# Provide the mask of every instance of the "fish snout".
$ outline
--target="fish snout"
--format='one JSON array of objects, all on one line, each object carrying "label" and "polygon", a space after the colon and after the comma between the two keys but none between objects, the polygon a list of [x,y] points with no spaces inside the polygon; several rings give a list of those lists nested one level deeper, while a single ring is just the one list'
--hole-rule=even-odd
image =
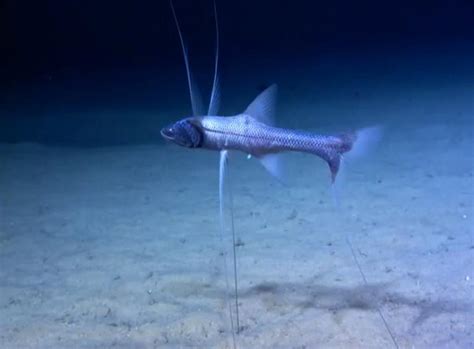
[{"label": "fish snout", "polygon": [[168,127],[165,127],[160,130],[160,135],[161,133],[162,137],[168,140],[173,140],[174,138],[174,131],[172,127],[170,126],[166,126]]}]

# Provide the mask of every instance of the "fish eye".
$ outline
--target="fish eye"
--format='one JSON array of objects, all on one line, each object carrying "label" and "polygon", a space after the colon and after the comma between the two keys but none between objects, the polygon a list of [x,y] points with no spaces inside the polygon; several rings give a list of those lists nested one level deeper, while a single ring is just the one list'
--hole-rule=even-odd
[{"label": "fish eye", "polygon": [[169,139],[174,136],[174,130],[172,126],[170,126],[163,128],[161,131],[161,133],[164,137]]}]

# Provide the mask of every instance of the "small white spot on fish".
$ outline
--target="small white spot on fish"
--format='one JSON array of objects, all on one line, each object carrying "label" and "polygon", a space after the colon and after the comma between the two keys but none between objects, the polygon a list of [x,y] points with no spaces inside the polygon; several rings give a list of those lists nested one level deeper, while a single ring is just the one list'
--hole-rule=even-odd
[{"label": "small white spot on fish", "polygon": [[249,153],[247,156],[247,159],[251,159],[252,157],[251,153],[250,155]]}]

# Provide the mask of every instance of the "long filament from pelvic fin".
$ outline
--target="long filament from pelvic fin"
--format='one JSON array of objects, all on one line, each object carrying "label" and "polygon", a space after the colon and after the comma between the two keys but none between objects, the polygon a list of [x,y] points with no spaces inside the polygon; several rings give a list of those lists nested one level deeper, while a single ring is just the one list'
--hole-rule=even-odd
[{"label": "long filament from pelvic fin", "polygon": [[[236,255],[235,239],[235,235],[233,213],[232,196],[230,196],[231,227],[232,231],[233,250],[234,270],[235,301],[236,307],[236,319],[237,331],[235,330],[232,307],[229,297],[230,289],[230,284],[228,275],[227,256],[227,250],[225,244],[225,234],[224,201],[225,187],[224,187],[226,171],[226,167],[228,163],[228,150],[224,150],[220,152],[219,175],[219,199],[220,221],[220,232],[221,242],[224,256],[225,281],[226,283],[226,301],[228,305],[231,327],[233,343],[234,348],[236,348],[236,340],[235,335],[239,330],[238,294]],[[229,186],[229,192],[231,192],[230,184]]]}]

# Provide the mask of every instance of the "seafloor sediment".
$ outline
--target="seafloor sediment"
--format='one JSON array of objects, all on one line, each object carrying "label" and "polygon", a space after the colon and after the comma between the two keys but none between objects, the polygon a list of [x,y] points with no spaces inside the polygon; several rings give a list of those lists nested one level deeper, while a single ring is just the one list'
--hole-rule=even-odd
[{"label": "seafloor sediment", "polygon": [[[379,149],[364,161],[347,167],[341,204],[336,208],[331,198],[326,164],[310,156],[295,155],[287,157],[288,185],[282,185],[267,175],[257,162],[237,156],[231,159],[238,257],[241,323],[244,329],[238,337],[239,348],[389,348],[392,342],[376,310],[380,308],[401,348],[465,348],[474,346],[473,271],[473,202],[472,129],[468,122],[451,126],[414,124],[388,129]],[[231,347],[225,295],[224,271],[218,229],[217,154],[209,152],[191,152],[171,146],[138,146],[91,149],[65,149],[26,144],[0,146],[1,169],[0,174],[1,216],[0,243],[0,343],[2,348],[211,348]],[[345,241],[349,235],[368,282],[365,286]]]}]

